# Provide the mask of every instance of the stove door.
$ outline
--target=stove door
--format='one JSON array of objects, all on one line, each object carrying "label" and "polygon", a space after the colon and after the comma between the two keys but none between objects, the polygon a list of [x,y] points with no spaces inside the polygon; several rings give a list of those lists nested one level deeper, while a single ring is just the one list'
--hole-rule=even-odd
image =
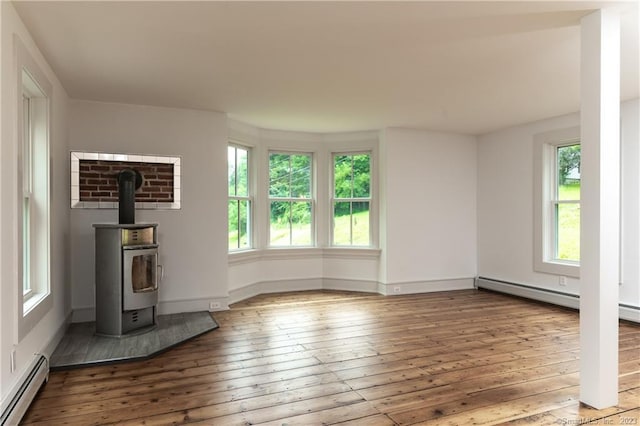
[{"label": "stove door", "polygon": [[157,267],[157,248],[133,249],[128,248],[123,250],[123,309],[124,311],[146,308],[157,304],[158,296]]}]

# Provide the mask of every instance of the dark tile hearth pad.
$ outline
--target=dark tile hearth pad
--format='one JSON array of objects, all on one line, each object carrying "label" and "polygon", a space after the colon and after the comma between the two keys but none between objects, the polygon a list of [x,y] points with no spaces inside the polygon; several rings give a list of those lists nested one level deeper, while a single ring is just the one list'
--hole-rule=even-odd
[{"label": "dark tile hearth pad", "polygon": [[158,325],[153,329],[145,333],[118,338],[95,336],[95,322],[74,323],[70,325],[63,338],[51,356],[50,365],[51,370],[55,370],[143,359],[151,357],[185,341],[215,329],[219,326],[208,312],[193,312],[157,316]]}]

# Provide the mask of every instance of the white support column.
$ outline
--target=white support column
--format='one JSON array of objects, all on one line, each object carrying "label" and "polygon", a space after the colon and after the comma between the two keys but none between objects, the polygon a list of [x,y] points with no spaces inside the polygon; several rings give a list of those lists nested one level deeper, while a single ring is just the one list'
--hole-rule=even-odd
[{"label": "white support column", "polygon": [[581,20],[581,178],[582,182],[581,205],[580,338],[580,401],[588,405],[600,409],[616,405],[618,401],[618,342],[619,258],[620,154],[620,21],[617,13],[609,8],[591,13]]}]

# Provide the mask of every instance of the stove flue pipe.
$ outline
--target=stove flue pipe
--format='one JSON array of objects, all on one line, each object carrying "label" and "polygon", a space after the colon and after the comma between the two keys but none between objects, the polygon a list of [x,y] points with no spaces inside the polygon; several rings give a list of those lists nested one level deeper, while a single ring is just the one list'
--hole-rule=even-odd
[{"label": "stove flue pipe", "polygon": [[142,184],[142,176],[137,170],[131,169],[123,169],[117,176],[119,191],[119,224],[135,224],[135,192]]}]

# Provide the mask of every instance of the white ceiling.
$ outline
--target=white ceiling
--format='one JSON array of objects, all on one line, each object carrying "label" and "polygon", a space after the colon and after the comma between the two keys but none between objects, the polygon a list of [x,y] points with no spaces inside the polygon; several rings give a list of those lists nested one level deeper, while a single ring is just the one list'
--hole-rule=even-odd
[{"label": "white ceiling", "polygon": [[[476,134],[579,110],[579,88],[580,18],[605,3],[601,2],[260,2],[167,2],[19,1],[15,7],[71,98],[211,110],[229,113],[231,117],[259,127],[286,130],[329,132],[376,129],[397,126]],[[639,97],[639,46],[637,1],[622,4],[622,99]]]}]

